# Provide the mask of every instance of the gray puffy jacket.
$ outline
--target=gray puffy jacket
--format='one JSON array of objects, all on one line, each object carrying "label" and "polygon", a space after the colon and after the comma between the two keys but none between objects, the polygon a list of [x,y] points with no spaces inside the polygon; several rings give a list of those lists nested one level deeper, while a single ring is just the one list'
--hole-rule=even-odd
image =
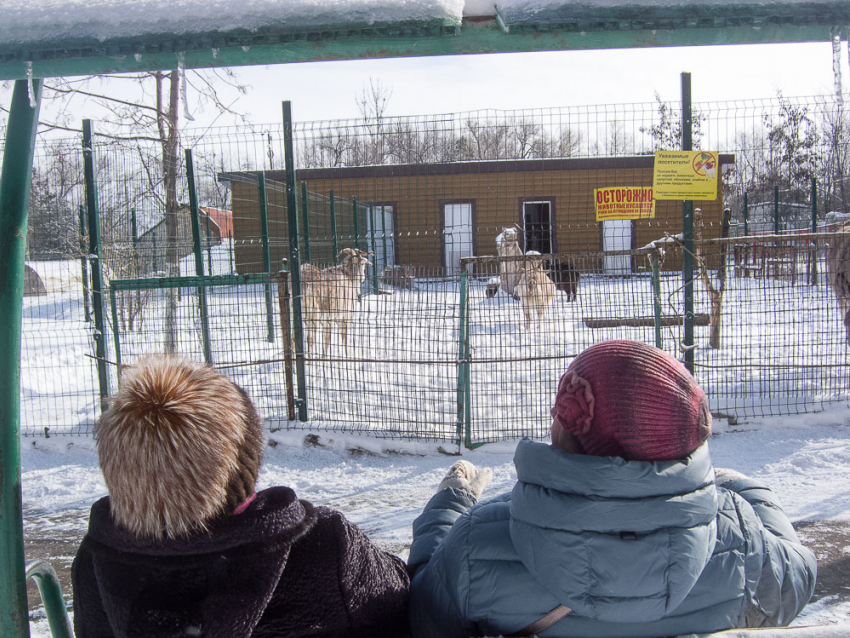
[{"label": "gray puffy jacket", "polygon": [[408,568],[411,574],[411,628],[414,637],[496,636],[520,631],[560,604],[573,611],[541,636],[654,637],[745,627],[788,625],[809,601],[816,581],[816,558],[802,545],[771,491],[746,477],[717,487],[706,443],[685,460],[654,463],[569,454],[547,444],[524,440],[519,443],[514,457],[518,480],[512,492],[476,504],[467,491],[446,488],[435,495],[415,522]]}]

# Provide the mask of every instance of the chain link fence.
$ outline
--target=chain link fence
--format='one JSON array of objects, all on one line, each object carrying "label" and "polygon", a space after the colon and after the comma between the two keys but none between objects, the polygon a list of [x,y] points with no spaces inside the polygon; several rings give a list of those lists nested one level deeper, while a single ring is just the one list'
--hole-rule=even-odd
[{"label": "chain link fence", "polygon": [[[271,427],[331,429],[393,437],[478,443],[522,436],[544,437],[558,376],[583,348],[605,339],[628,338],[657,344],[681,359],[683,339],[682,204],[656,200],[654,218],[596,222],[594,189],[652,186],[653,151],[678,146],[680,104],[653,103],[404,117],[371,114],[357,120],[299,123],[294,127],[297,175],[295,199],[300,260],[344,278],[351,249],[369,253],[367,268],[335,288],[349,301],[344,312],[297,316],[290,300],[281,305],[278,271],[287,268],[292,242],[281,126],[184,132],[182,144],[191,150],[198,201],[199,243],[193,240],[188,177],[183,156],[164,165],[161,146],[96,137],[94,146],[101,262],[104,272],[108,389],[118,387],[119,367],[144,353],[171,350],[209,361],[249,390]],[[694,374],[708,393],[714,413],[734,419],[809,411],[848,397],[847,348],[840,297],[833,291],[828,251],[842,236],[833,232],[849,212],[845,197],[848,123],[831,98],[781,98],[693,105],[695,147],[720,152],[718,200],[698,202],[700,241],[696,241]],[[23,434],[90,432],[101,406],[91,307],[91,238],[79,140],[41,140],[36,159],[27,263],[42,282],[25,300],[22,366]],[[544,308],[521,299],[519,280],[534,272],[550,280],[555,289]],[[310,312],[309,285],[300,300]],[[300,344],[283,337],[303,332]]]}]

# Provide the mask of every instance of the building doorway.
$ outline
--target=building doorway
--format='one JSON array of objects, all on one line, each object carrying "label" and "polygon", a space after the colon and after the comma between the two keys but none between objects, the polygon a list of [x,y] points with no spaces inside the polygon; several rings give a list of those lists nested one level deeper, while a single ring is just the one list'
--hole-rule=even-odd
[{"label": "building doorway", "polygon": [[523,242],[524,252],[535,251],[544,254],[553,253],[552,234],[552,202],[548,200],[530,201],[522,202]]}]

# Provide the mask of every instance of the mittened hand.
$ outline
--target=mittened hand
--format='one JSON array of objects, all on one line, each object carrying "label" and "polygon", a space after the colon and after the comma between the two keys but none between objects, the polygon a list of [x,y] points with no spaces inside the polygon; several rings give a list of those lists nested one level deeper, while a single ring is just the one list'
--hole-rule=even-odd
[{"label": "mittened hand", "polygon": [[720,468],[714,467],[715,475],[715,485],[721,486],[735,480],[748,478],[744,474],[727,468]]},{"label": "mittened hand", "polygon": [[451,466],[447,474],[438,487],[438,491],[449,488],[453,488],[465,490],[474,496],[478,500],[481,494],[491,479],[493,471],[489,468],[484,468],[478,469],[470,461],[460,460]]}]

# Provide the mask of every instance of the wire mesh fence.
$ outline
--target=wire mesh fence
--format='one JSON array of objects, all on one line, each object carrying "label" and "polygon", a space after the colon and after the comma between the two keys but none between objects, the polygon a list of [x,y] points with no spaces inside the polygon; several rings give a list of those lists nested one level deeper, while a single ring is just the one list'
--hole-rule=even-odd
[{"label": "wire mesh fence", "polygon": [[[598,222],[594,211],[597,188],[652,188],[654,151],[678,147],[680,104],[658,103],[400,117],[372,113],[356,120],[297,123],[294,128],[297,175],[294,212],[289,210],[281,125],[183,133],[182,144],[192,152],[198,201],[198,242],[193,236],[188,177],[183,156],[164,160],[162,145],[95,138],[96,174],[107,324],[104,328],[110,363],[128,363],[144,352],[171,349],[211,361],[246,387],[272,426],[328,428],[402,437],[483,442],[519,436],[545,437],[555,383],[570,359],[590,344],[609,338],[632,338],[656,344],[681,357],[683,304],[682,202],[655,200],[654,217]],[[842,303],[830,287],[827,251],[837,224],[850,212],[845,198],[848,123],[832,97],[777,99],[694,104],[694,147],[719,151],[717,200],[699,202],[703,273],[695,270],[695,373],[717,412],[735,418],[806,411],[848,396]],[[83,176],[79,140],[43,141],[36,160],[28,265],[62,273],[63,288],[24,301],[23,433],[89,431],[101,408],[88,285],[92,261]],[[291,256],[293,229],[301,261],[319,269],[344,268],[351,248],[368,254],[368,267],[347,288],[357,290],[346,312],[298,316],[278,304],[276,278],[263,282],[226,278],[275,274]],[[521,300],[531,294],[519,280],[537,270],[556,287],[544,314]],[[284,360],[283,324],[294,334],[303,328],[301,378]],[[287,372],[295,376],[294,403],[307,411],[307,422],[288,417]],[[653,268],[651,246],[664,246],[664,259]],[[719,318],[721,346],[709,347]],[[112,390],[118,381],[116,366],[108,366]],[[127,288],[127,281],[153,281]],[[306,286],[300,304],[310,303]]]}]

